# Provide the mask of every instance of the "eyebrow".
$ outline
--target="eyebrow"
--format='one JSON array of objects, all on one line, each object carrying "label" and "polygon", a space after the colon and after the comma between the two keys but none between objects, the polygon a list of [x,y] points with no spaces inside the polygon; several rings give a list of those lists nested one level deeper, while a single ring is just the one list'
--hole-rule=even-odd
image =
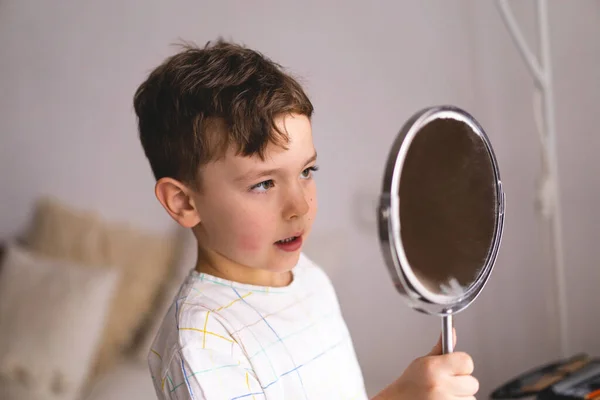
[{"label": "eyebrow", "polygon": [[[275,168],[273,169],[264,170],[256,172],[256,170],[250,171],[242,175],[235,179],[237,182],[244,181],[251,179],[256,179],[271,175],[277,173],[281,169]],[[305,166],[317,160],[317,154],[316,152],[304,163],[304,167]]]}]

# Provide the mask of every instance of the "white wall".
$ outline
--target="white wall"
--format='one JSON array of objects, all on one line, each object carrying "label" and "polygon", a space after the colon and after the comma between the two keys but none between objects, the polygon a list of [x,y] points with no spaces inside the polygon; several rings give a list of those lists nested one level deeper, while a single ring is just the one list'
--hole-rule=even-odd
[{"label": "white wall", "polygon": [[[497,142],[505,183],[509,192],[507,231],[497,273],[476,307],[483,306],[486,298],[490,309],[502,307],[508,310],[487,318],[496,318],[496,323],[486,328],[491,336],[503,341],[504,345],[494,346],[489,341],[486,351],[494,361],[489,373],[495,377],[536,360],[543,360],[558,354],[558,312],[556,308],[555,283],[550,259],[542,253],[550,242],[545,226],[534,221],[535,193],[531,191],[537,183],[541,162],[532,113],[533,105],[533,85],[524,63],[517,56],[517,50],[502,29],[495,8],[488,2],[478,2],[475,9],[477,14],[477,83],[483,102],[482,119],[505,138]],[[600,145],[600,137],[595,119],[600,101],[600,41],[600,3],[592,1],[566,2],[550,1],[550,24],[556,104],[556,114],[563,223],[568,307],[569,353],[586,352],[596,356],[600,351],[600,324],[593,318],[600,303],[595,297],[594,285],[600,282],[600,273],[597,263],[597,243],[600,212],[596,205],[600,199],[600,181],[595,155]],[[510,2],[534,52],[538,50],[534,2]],[[498,326],[511,325],[510,331],[498,333]],[[507,287],[514,287],[515,293],[500,295]],[[518,340],[519,346],[511,345],[514,340]]]},{"label": "white wall", "polygon": [[[359,1],[249,2],[145,1],[55,2],[5,0],[0,3],[0,239],[6,239],[25,228],[34,199],[41,194],[52,194],[76,206],[96,209],[110,219],[127,220],[156,231],[174,228],[152,195],[153,180],[137,138],[131,103],[133,93],[150,69],[175,50],[168,45],[182,38],[202,43],[221,35],[257,48],[302,77],[316,107],[314,130],[322,169],[319,173],[320,213],[315,230],[343,235],[349,246],[343,269],[328,269],[337,288],[371,394],[398,376],[411,359],[428,351],[438,337],[439,321],[408,309],[392,287],[380,255],[373,223],[359,218],[377,193],[388,147],[400,126],[414,111],[431,104],[452,103],[472,111],[487,130],[499,158],[508,201],[505,238],[494,276],[476,303],[456,319],[460,348],[473,354],[484,394],[516,373],[559,355],[551,269],[542,252],[542,231],[534,216],[535,181],[539,168],[539,151],[532,117],[531,80],[491,1],[441,1],[363,2]],[[600,145],[595,118],[600,98],[600,6],[595,1],[562,2],[550,1],[562,186],[573,349],[600,353],[599,329],[592,316],[598,302],[593,292],[600,279],[596,255],[600,184],[593,154]],[[533,1],[512,2],[529,38],[535,37]]]},{"label": "white wall", "polygon": [[562,200],[565,205],[564,218],[564,227],[569,305],[569,323],[572,327],[571,340],[573,351],[592,351],[600,355],[600,325],[595,317],[598,313],[600,302],[595,296],[600,278],[600,265],[598,253],[600,218],[600,168],[598,164],[598,151],[600,147],[600,128],[598,121],[600,106],[600,3],[596,1],[585,1],[575,7],[569,7],[565,2],[556,2],[553,11],[554,20],[566,21],[554,27],[556,92],[558,113],[557,129],[561,134],[558,141],[560,162],[562,170]]}]

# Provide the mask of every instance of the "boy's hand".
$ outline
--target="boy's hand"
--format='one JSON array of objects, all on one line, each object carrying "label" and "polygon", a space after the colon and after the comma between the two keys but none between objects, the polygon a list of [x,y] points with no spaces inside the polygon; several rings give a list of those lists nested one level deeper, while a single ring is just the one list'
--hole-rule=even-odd
[{"label": "boy's hand", "polygon": [[[441,338],[429,354],[413,361],[398,380],[393,383],[376,396],[373,400],[442,400],[473,399],[479,388],[479,382],[472,375],[474,368],[472,358],[464,352],[458,352],[442,355],[442,343]],[[456,333],[453,339],[456,343]]]}]

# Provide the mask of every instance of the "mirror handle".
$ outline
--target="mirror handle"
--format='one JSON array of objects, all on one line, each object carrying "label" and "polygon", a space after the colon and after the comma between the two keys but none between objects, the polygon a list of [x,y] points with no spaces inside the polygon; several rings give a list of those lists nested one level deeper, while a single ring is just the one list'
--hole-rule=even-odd
[{"label": "mirror handle", "polygon": [[449,354],[454,351],[453,328],[453,314],[445,314],[442,318],[442,354]]}]

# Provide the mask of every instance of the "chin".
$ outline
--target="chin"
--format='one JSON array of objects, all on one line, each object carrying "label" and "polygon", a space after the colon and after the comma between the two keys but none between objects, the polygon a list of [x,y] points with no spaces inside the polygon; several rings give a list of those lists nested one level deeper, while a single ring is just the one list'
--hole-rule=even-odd
[{"label": "chin", "polygon": [[282,254],[284,255],[279,254],[275,257],[271,258],[270,262],[267,264],[269,265],[268,269],[274,272],[285,272],[290,271],[297,265],[302,249],[301,249],[292,253]]}]

